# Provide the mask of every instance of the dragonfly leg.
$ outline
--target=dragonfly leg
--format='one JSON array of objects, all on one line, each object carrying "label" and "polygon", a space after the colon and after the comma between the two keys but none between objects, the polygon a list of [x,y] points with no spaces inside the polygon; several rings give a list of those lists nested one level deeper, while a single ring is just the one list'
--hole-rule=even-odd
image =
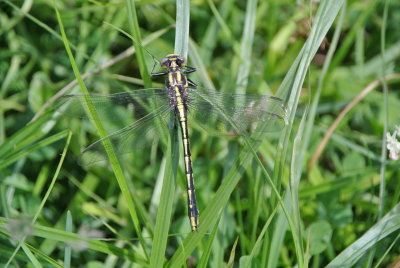
[{"label": "dragonfly leg", "polygon": [[198,85],[189,79],[187,79],[188,84],[193,87],[198,87]]},{"label": "dragonfly leg", "polygon": [[186,74],[191,73],[196,71],[197,69],[193,67],[187,66],[185,68],[184,66],[183,73]]},{"label": "dragonfly leg", "polygon": [[163,76],[168,74],[168,72],[159,72],[155,73],[151,73],[151,76],[155,77],[159,76]]}]

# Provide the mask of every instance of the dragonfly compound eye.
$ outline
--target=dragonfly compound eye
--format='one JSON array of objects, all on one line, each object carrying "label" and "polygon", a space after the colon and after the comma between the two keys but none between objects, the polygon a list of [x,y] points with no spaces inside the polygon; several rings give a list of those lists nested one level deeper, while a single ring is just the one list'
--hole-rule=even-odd
[{"label": "dragonfly compound eye", "polygon": [[170,61],[169,58],[164,58],[163,60],[162,58],[161,64],[160,62],[161,67],[166,68],[168,68],[170,64],[169,65]]},{"label": "dragonfly compound eye", "polygon": [[178,57],[177,57],[176,61],[179,66],[184,67],[186,65],[186,61],[185,57],[181,56],[180,56]]}]

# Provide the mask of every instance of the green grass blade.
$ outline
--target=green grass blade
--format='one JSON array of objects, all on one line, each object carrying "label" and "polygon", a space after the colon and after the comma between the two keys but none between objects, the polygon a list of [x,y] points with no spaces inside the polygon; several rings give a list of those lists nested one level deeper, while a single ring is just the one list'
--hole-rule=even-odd
[{"label": "green grass blade", "polygon": [[30,250],[31,251],[35,254],[42,259],[46,261],[53,267],[63,268],[64,266],[57,262],[55,259],[51,258],[47,255],[42,252],[35,247],[31,245],[27,244],[26,245]]},{"label": "green grass blade", "polygon": [[[9,5],[14,9],[24,16],[25,16],[38,25],[44,29],[52,35],[58,39],[62,41],[62,38],[60,34],[59,34],[54,30],[43,22],[38,19],[25,11],[24,9],[18,7],[8,0],[3,0],[3,2]],[[71,44],[69,44],[72,49],[75,50],[77,49],[75,45],[70,43]],[[83,56],[87,59],[90,57],[86,54]]]},{"label": "green grass blade", "polygon": [[7,157],[7,155],[11,155],[12,152],[17,151],[28,144],[36,141],[45,134],[42,130],[44,125],[50,118],[51,114],[45,114],[33,123],[28,125],[10,137],[0,147],[0,159],[3,159]]},{"label": "green grass blade", "polygon": [[[307,40],[298,56],[290,69],[277,93],[278,96],[283,96],[290,93],[288,100],[288,107],[290,111],[289,120],[289,124],[279,142],[279,147],[283,150],[278,150],[277,161],[274,168],[273,183],[279,185],[284,173],[284,166],[286,162],[286,157],[288,149],[291,132],[300,96],[301,89],[309,66],[322,41],[337,15],[344,2],[343,0],[341,1],[322,1],[318,9],[315,18],[315,23]],[[289,222],[295,245],[296,253],[298,264],[301,268],[305,263],[302,248],[302,243],[301,238],[297,236],[296,228]]]},{"label": "green grass blade", "polygon": [[[123,173],[120,165],[111,143],[108,139],[105,139],[103,143],[106,152],[124,199],[125,200],[130,213],[131,218],[133,222],[134,227],[137,234],[144,253],[148,260],[148,255],[146,245],[142,235],[142,232],[140,227],[139,220],[136,210],[133,198],[130,192],[127,181]],[[55,8],[56,14],[64,44],[66,50],[72,67],[76,78],[81,89],[84,94],[88,95],[89,92],[84,83],[77,66],[68,42],[67,36],[66,36],[59,11]],[[107,134],[89,97],[86,100],[89,116],[92,122],[95,126],[100,138],[104,138]]]},{"label": "green grass blade", "polygon": [[305,128],[305,131],[303,137],[303,143],[302,148],[300,154],[300,158],[304,159],[308,149],[309,149],[309,145],[312,134],[314,130],[314,124],[321,93],[324,84],[325,78],[329,68],[330,64],[338,43],[341,34],[346,12],[346,4],[344,4],[340,12],[340,13],[332,40],[320,75],[318,81],[318,85],[312,101],[309,114]]},{"label": "green grass blade", "polygon": [[[276,227],[274,228],[270,243],[268,246],[268,242],[266,239],[264,246],[268,248],[268,254],[263,255],[262,264],[265,267],[277,267],[279,256],[279,252],[282,247],[287,230],[288,226],[288,222],[285,214],[283,211],[278,213],[275,223]],[[284,205],[289,212],[292,210],[291,205],[292,205],[291,200],[291,194],[289,186],[285,192]]]},{"label": "green grass blade", "polygon": [[[71,253],[72,249],[70,245],[67,245],[64,250],[64,267],[66,268],[70,268],[71,262]],[[72,222],[72,216],[70,211],[68,209],[67,213],[66,222],[66,231],[68,232],[72,232],[73,225]]]},{"label": "green grass blade", "polygon": [[[70,131],[68,134],[67,140],[58,165],[55,173],[47,191],[33,218],[31,222],[32,226],[35,223],[47,200],[54,186],[59,173],[65,158],[67,150],[68,147],[71,139],[72,134]],[[25,240],[25,236],[19,243],[14,252],[11,256],[7,263],[8,264],[10,264],[13,259],[18,251],[21,246],[33,263],[35,263],[35,260],[32,260],[33,255],[32,255],[30,250],[26,247]]]},{"label": "green grass blade", "polygon": [[64,161],[67,151],[72,135],[71,131],[70,133],[69,131],[66,143],[62,153],[61,156],[60,160],[58,164],[52,180],[37,210],[32,220],[32,224],[34,224],[39,216],[51,192],[52,191],[61,169],[64,162]]},{"label": "green grass blade", "polygon": [[258,0],[250,0],[247,1],[245,22],[244,23],[243,34],[241,42],[240,57],[240,61],[238,73],[236,83],[236,93],[241,94],[245,93],[248,82],[249,73],[250,73],[252,48],[254,39],[255,25],[257,6]]},{"label": "green grass blade", "polygon": [[154,239],[151,253],[150,266],[155,268],[162,267],[165,259],[165,253],[172,214],[173,203],[174,199],[170,197],[174,196],[175,190],[175,183],[178,166],[179,156],[179,143],[176,128],[171,129],[170,142],[167,150],[166,159],[166,167],[164,172],[164,176],[160,200],[160,206],[158,207],[157,214],[156,223],[154,231]]},{"label": "green grass blade", "polygon": [[125,2],[127,7],[129,27],[132,34],[137,42],[133,42],[136,50],[136,57],[139,65],[140,71],[141,76],[144,82],[144,86],[147,88],[151,88],[152,87],[152,83],[147,67],[145,60],[143,47],[141,44],[141,36],[138,21],[135,4],[135,0],[126,0]]},{"label": "green grass blade", "polygon": [[208,263],[208,262],[211,252],[214,240],[215,240],[218,229],[219,224],[221,219],[221,216],[219,216],[218,219],[214,225],[214,226],[209,237],[208,236],[208,240],[203,252],[202,257],[201,257],[197,266],[199,268],[206,268]]},{"label": "green grass blade", "polygon": [[175,41],[174,52],[181,55],[186,58],[188,53],[189,32],[190,10],[190,4],[189,0],[176,0],[176,28]]},{"label": "green grass blade", "polygon": [[24,157],[30,153],[31,152],[40,148],[47,146],[60,140],[67,136],[68,132],[69,131],[63,131],[61,132],[56,134],[37,142],[24,147],[17,152],[8,156],[4,156],[7,158],[3,160],[0,160],[0,169],[2,169],[10,165],[16,161]]},{"label": "green grass blade", "polygon": [[[308,112],[307,107],[301,119],[300,125],[295,137],[294,142],[291,163],[290,169],[291,169],[290,175],[291,199],[291,205],[293,212],[294,229],[290,230],[297,233],[297,237],[301,240],[304,235],[302,229],[302,225],[300,213],[299,198],[299,188],[300,180],[302,172],[303,160],[305,160],[301,157],[301,153],[302,137],[303,137],[305,124]],[[303,245],[300,240],[297,246],[300,246],[299,250],[299,254],[304,257],[304,250]],[[303,264],[299,264],[300,268],[302,266],[307,267],[307,257],[305,256]]]},{"label": "green grass blade", "polygon": [[358,14],[358,19],[355,23],[350,29],[350,32],[346,34],[346,39],[342,41],[342,43],[332,61],[331,66],[333,68],[337,67],[343,60],[346,55],[352,46],[353,44],[354,38],[355,38],[358,31],[364,27],[366,21],[369,17],[375,10],[376,9],[376,5],[381,1],[377,0],[373,0],[364,5],[365,8],[359,16]]},{"label": "green grass blade", "polygon": [[256,255],[259,251],[266,232],[272,221],[279,207],[278,205],[271,213],[264,225],[253,247],[249,256],[248,255],[247,263],[243,266],[246,267],[250,267],[251,262]]},{"label": "green grass blade", "polygon": [[[70,244],[73,245],[77,244],[81,246],[84,245],[89,249],[110,255],[114,255],[124,260],[129,260],[134,262],[142,266],[148,266],[148,262],[142,257],[140,253],[131,249],[127,249],[118,247],[112,244],[95,239],[86,238],[81,235],[50,227],[40,226],[42,225],[33,226],[33,232],[34,236]],[[7,219],[3,217],[0,217],[0,228],[4,233],[4,226],[10,223],[10,219]]]},{"label": "green grass blade", "polygon": [[334,258],[326,267],[353,267],[359,259],[363,256],[373,247],[380,241],[388,236],[394,232],[400,230],[400,204],[397,204],[396,206],[372,227],[363,235]]},{"label": "green grass blade", "polygon": [[21,246],[25,253],[28,257],[31,262],[32,265],[37,268],[41,268],[43,267],[31,251],[28,246],[24,243],[22,243]]},{"label": "green grass blade", "polygon": [[[381,219],[384,212],[386,196],[386,186],[385,182],[386,176],[386,170],[387,162],[386,164],[387,152],[387,135],[389,127],[389,118],[388,95],[388,87],[387,82],[385,78],[386,74],[385,66],[388,64],[384,56],[386,47],[385,43],[386,41],[386,32],[388,12],[389,2],[390,1],[386,0],[383,13],[383,22],[381,28],[381,47],[380,45],[381,51],[382,62],[381,75],[383,94],[384,123],[382,137],[382,142],[380,161],[380,169],[379,192],[379,196],[378,211],[377,220]],[[376,252],[376,248],[373,248],[370,253],[368,257],[368,266],[371,266]]]}]

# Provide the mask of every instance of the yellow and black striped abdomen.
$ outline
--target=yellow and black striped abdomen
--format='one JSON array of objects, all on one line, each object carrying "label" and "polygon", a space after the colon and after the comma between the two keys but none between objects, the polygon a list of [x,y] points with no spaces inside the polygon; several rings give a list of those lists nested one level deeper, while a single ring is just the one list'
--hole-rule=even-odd
[{"label": "yellow and black striped abdomen", "polygon": [[188,214],[192,231],[198,231],[198,221],[199,213],[197,207],[195,192],[192,163],[188,131],[187,108],[187,94],[186,92],[188,87],[187,80],[183,72],[178,67],[168,73],[168,75],[166,83],[172,99],[171,103],[174,105],[176,115],[178,118],[181,132],[184,156],[185,172],[187,188],[188,208]]}]

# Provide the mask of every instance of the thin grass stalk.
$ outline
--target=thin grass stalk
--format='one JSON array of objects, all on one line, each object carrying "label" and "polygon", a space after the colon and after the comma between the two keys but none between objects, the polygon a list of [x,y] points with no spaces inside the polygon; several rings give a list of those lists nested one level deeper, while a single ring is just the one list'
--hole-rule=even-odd
[{"label": "thin grass stalk", "polygon": [[[378,211],[377,220],[379,220],[383,217],[385,202],[385,182],[387,150],[386,134],[388,133],[389,115],[388,106],[388,87],[387,82],[385,78],[386,74],[385,71],[386,61],[385,57],[387,17],[388,15],[389,0],[386,0],[383,13],[383,19],[381,29],[381,38],[380,42],[381,48],[381,58],[382,62],[381,75],[381,81],[383,89],[383,99],[384,121],[384,130],[383,128],[380,162],[379,194]],[[376,253],[376,248],[373,248],[370,252],[367,263],[368,267],[371,267]]]},{"label": "thin grass stalk", "polygon": [[[133,199],[129,189],[128,184],[113,148],[111,143],[109,139],[104,139],[103,144],[109,160],[125,201],[126,201],[135,230],[139,238],[139,241],[142,247],[142,248],[147,260],[148,256],[146,245],[142,235],[138,217]],[[64,44],[66,50],[72,67],[80,88],[85,95],[89,96],[89,92],[84,83],[71,51],[68,41],[58,9],[55,7],[56,14]],[[86,97],[85,102],[87,106],[87,110],[89,117],[94,125],[101,139],[107,136],[105,129],[101,122],[94,106],[89,97]]]},{"label": "thin grass stalk", "polygon": [[[72,249],[70,245],[67,245],[64,250],[64,267],[66,268],[70,268],[71,264],[71,255]],[[67,213],[66,222],[66,231],[68,232],[72,232],[73,230],[72,216],[70,211],[68,209]]]},{"label": "thin grass stalk", "polygon": [[360,14],[358,19],[350,29],[350,31],[346,34],[346,38],[342,41],[341,40],[341,45],[331,62],[331,68],[335,69],[341,63],[351,47],[352,47],[354,39],[356,35],[358,30],[365,24],[368,18],[376,9],[375,9],[377,4],[382,1],[378,0],[373,0],[371,1],[366,3],[367,7],[365,11],[364,10],[362,14]]},{"label": "thin grass stalk", "polygon": [[[33,226],[34,225],[42,210],[55,184],[56,180],[57,179],[65,158],[69,144],[71,139],[72,134],[69,130],[65,146],[64,147],[61,157],[54,175],[52,180],[47,190],[45,195],[40,204],[30,224]],[[17,253],[20,247],[22,247],[24,251],[36,267],[40,267],[36,265],[36,259],[29,249],[29,248],[26,247],[25,240],[25,236],[18,244],[13,253],[10,257],[8,261],[5,266],[9,266]]]},{"label": "thin grass stalk", "polygon": [[[344,0],[334,2],[330,1],[322,1],[317,11],[315,18],[315,23],[312,28],[309,37],[294,64],[289,71],[278,91],[278,95],[283,94],[285,89],[291,89],[291,93],[289,99],[289,110],[290,108],[289,124],[282,137],[279,142],[279,147],[277,159],[281,159],[276,164],[274,168],[273,181],[276,185],[279,182],[284,173],[283,172],[287,154],[291,133],[299,99],[302,85],[304,81],[309,65],[319,46],[325,36],[337,14],[344,2]],[[298,259],[298,265],[302,268],[305,264],[304,255],[304,251],[301,238],[296,237],[296,230],[292,229],[296,251],[296,255]],[[292,73],[293,71],[292,82],[288,79]]]},{"label": "thin grass stalk", "polygon": [[332,59],[338,43],[342,30],[343,23],[345,18],[347,4],[346,0],[341,9],[340,13],[332,40],[324,62],[320,76],[319,76],[317,88],[312,101],[309,114],[307,121],[303,138],[303,143],[300,158],[304,159],[309,146],[309,142],[311,138],[312,133],[318,106],[320,97],[324,83],[325,79],[327,73]]},{"label": "thin grass stalk", "polygon": [[400,203],[397,203],[387,214],[358,239],[345,249],[332,260],[326,267],[330,268],[343,267],[354,267],[359,260],[372,248],[376,246],[378,242],[389,236],[391,234],[400,230]]},{"label": "thin grass stalk", "polygon": [[251,0],[247,1],[245,22],[244,26],[240,52],[240,63],[236,83],[236,94],[244,94],[246,91],[251,64],[251,60],[250,60],[252,52],[252,48],[254,39],[255,25],[257,6],[258,0]]},{"label": "thin grass stalk", "polygon": [[0,162],[0,169],[2,169],[10,165],[16,161],[27,155],[31,152],[39,148],[47,146],[47,145],[52,144],[61,139],[62,139],[67,136],[68,132],[67,130],[60,132],[49,137],[41,140],[40,141],[21,148],[21,150],[9,156],[4,160]]},{"label": "thin grass stalk", "polygon": [[152,88],[152,81],[148,71],[144,55],[144,50],[141,44],[141,37],[138,20],[136,11],[135,2],[134,0],[125,0],[127,8],[128,14],[128,19],[129,27],[131,32],[134,37],[133,45],[135,46],[136,52],[136,56],[139,66],[140,73],[142,78],[144,82],[144,86],[147,88]]},{"label": "thin grass stalk", "polygon": [[385,3],[383,15],[383,20],[381,28],[381,54],[382,60],[381,77],[381,81],[383,89],[383,97],[384,101],[383,105],[384,111],[384,127],[382,141],[381,162],[380,173],[379,196],[378,219],[381,219],[384,212],[385,196],[385,176],[386,166],[387,150],[386,135],[388,131],[389,118],[388,103],[388,85],[386,79],[385,66],[388,64],[385,58],[386,46],[386,29],[387,23],[388,11],[390,0],[386,0]]}]

